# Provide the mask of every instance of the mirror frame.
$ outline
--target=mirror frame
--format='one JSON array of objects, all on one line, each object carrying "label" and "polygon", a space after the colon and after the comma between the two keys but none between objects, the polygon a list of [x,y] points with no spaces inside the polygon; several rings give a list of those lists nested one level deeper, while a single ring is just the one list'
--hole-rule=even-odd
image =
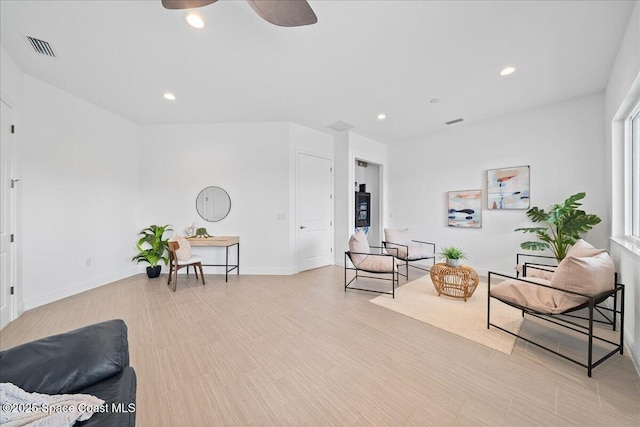
[{"label": "mirror frame", "polygon": [[[201,190],[196,198],[196,210],[199,216],[204,220],[208,222],[218,222],[226,218],[231,210],[232,203],[229,195],[227,191],[221,187],[215,186],[207,186]],[[225,215],[218,219],[213,219],[215,220],[205,218],[198,208],[198,200],[205,190],[209,189],[211,188],[216,188],[222,191],[227,198],[229,206]]]}]

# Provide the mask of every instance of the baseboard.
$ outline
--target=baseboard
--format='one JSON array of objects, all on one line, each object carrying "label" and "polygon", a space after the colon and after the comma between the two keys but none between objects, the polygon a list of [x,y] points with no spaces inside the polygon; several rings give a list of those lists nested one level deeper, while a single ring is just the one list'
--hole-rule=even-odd
[{"label": "baseboard", "polygon": [[631,339],[629,335],[625,329],[623,332],[623,336],[625,348],[630,356],[630,357],[638,375],[640,376],[640,356],[635,350],[635,343]]},{"label": "baseboard", "polygon": [[[247,268],[241,266],[240,271],[240,275],[292,275],[298,273],[297,267],[292,266],[288,267],[277,268],[269,267],[253,267]],[[203,267],[205,274],[210,274],[225,275],[224,267],[207,267]],[[236,270],[231,271],[233,272],[229,272],[230,276],[237,274]]]},{"label": "baseboard", "polygon": [[92,280],[88,282],[42,295],[24,301],[23,306],[23,311],[28,310],[78,294],[110,283],[130,277],[139,273],[136,269],[128,269],[118,273]]}]

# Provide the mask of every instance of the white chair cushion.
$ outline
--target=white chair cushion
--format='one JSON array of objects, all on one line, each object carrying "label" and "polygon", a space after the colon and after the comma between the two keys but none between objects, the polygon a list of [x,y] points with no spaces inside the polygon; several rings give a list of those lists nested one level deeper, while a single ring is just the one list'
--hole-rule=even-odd
[{"label": "white chair cushion", "polygon": [[430,251],[427,247],[419,245],[409,245],[408,250],[408,260],[411,261],[431,258],[435,256],[433,252]]},{"label": "white chair cushion", "polygon": [[[553,295],[557,292],[552,289],[536,285],[515,279],[509,279],[491,287],[490,292],[492,296],[502,301],[515,304],[519,306],[526,307],[537,312],[547,314],[556,314],[565,310],[558,307]],[[525,280],[549,286],[550,282],[547,280],[539,278],[531,278],[527,277]]]},{"label": "white chair cushion", "polygon": [[176,235],[170,240],[179,243],[179,247],[176,251],[176,255],[179,261],[189,260],[191,257],[191,245],[187,239],[180,235]]},{"label": "white chair cushion", "polygon": [[[351,252],[362,253],[366,254],[370,253],[370,248],[368,242],[367,237],[362,230],[352,235],[349,241],[349,251]],[[366,255],[352,254],[351,258],[353,262],[356,267],[368,256]]]},{"label": "white chair cushion", "polygon": [[358,264],[356,268],[372,272],[381,273],[389,273],[397,271],[397,264],[393,261],[397,259],[391,256],[385,255],[370,255],[365,257],[365,259]]},{"label": "white chair cushion", "polygon": [[202,261],[202,258],[198,256],[193,256],[186,260],[182,260],[178,259],[178,264],[179,266],[190,265],[203,262]]}]

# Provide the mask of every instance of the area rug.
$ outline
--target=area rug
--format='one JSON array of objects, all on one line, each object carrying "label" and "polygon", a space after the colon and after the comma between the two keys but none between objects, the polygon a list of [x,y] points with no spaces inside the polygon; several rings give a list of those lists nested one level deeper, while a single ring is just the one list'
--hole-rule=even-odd
[{"label": "area rug", "polygon": [[[482,282],[478,286],[470,299],[465,300],[438,295],[428,275],[397,288],[395,292],[395,300],[389,295],[382,295],[370,300],[370,302],[478,343],[507,354],[511,354],[516,338],[495,328],[487,329],[487,284]],[[492,323],[500,325],[506,329],[515,333],[519,332],[523,319],[520,311],[493,299],[491,305],[491,315]]]}]

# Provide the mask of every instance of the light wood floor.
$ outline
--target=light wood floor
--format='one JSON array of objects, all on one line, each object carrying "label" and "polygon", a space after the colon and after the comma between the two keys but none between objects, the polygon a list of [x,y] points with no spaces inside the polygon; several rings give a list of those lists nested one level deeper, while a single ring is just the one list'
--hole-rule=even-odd
[{"label": "light wood floor", "polygon": [[292,276],[231,276],[227,284],[220,275],[207,275],[205,288],[192,277],[180,277],[176,294],[167,289],[165,274],[159,279],[148,279],[142,274],[28,311],[0,333],[2,348],[107,319],[122,318],[128,324],[131,362],[138,375],[137,420],[139,426],[274,426],[285,425],[330,426],[373,425],[377,426],[558,425],[640,426],[640,380],[628,356],[616,356],[595,369],[591,379],[582,368],[519,341],[511,355],[503,354],[368,302],[377,295],[358,291],[343,292],[343,270],[338,267],[327,267]]}]

